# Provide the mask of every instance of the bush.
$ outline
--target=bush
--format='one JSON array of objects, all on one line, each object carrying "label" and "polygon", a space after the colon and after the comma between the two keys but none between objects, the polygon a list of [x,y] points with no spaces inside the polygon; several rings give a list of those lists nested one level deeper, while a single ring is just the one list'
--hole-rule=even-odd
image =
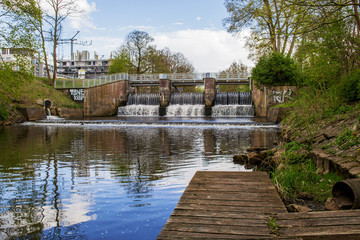
[{"label": "bush", "polygon": [[341,81],[338,86],[338,94],[340,98],[347,102],[354,102],[360,100],[360,70],[357,70],[345,76]]},{"label": "bush", "polygon": [[9,115],[8,109],[6,105],[4,104],[0,104],[0,120],[7,120]]},{"label": "bush", "polygon": [[302,82],[303,78],[300,68],[296,65],[295,61],[289,57],[285,57],[283,54],[274,52],[272,54],[262,57],[252,71],[252,77],[255,81],[255,83],[258,87],[261,85],[273,86],[286,85],[298,85]]},{"label": "bush", "polygon": [[301,192],[305,192],[310,194],[314,196],[314,199],[320,202],[324,202],[327,198],[331,197],[331,192],[333,184],[343,179],[335,174],[337,173],[330,173],[322,175],[316,174],[317,168],[313,161],[310,159],[308,159],[302,163],[287,165],[284,169],[280,170],[276,170],[271,173],[273,181],[281,195],[283,199],[287,200],[296,198],[297,194]]}]

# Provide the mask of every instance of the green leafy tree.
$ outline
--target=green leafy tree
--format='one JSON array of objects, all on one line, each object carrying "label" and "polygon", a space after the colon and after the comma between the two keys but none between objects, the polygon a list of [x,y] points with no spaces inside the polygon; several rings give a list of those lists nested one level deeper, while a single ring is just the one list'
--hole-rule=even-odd
[{"label": "green leafy tree", "polygon": [[170,48],[165,48],[160,50],[156,50],[156,48],[152,47],[149,53],[149,62],[151,67],[150,71],[153,73],[189,73],[194,71],[194,68],[192,64],[185,57],[182,53],[176,52],[171,52]]},{"label": "green leafy tree", "polygon": [[120,72],[124,72],[140,74],[147,73],[185,73],[194,72],[194,67],[187,58],[181,53],[177,52],[173,52],[168,48],[158,50],[155,46],[150,45],[154,40],[148,33],[136,30],[128,34],[125,42],[114,55],[114,58],[110,66],[110,73]]},{"label": "green leafy tree", "polygon": [[114,53],[113,58],[111,61],[109,68],[109,72],[110,74],[119,73],[127,73],[131,72],[131,65],[130,56],[126,48],[124,47],[120,47],[120,49]]},{"label": "green leafy tree", "polygon": [[20,96],[19,87],[24,83],[30,81],[32,78],[32,69],[30,59],[35,55],[36,49],[36,40],[34,34],[34,27],[27,21],[39,18],[39,10],[36,5],[36,2],[32,0],[4,0],[0,2],[0,44],[1,50],[9,49],[15,57],[15,61],[8,61],[0,56],[0,119],[6,119],[8,112],[8,104],[12,101],[20,101]]},{"label": "green leafy tree", "polygon": [[283,0],[225,0],[225,6],[229,15],[224,21],[224,25],[230,33],[236,33],[240,32],[245,28],[251,28],[251,36],[247,39],[247,44],[253,51],[257,57],[273,52],[277,52],[291,56],[294,50],[299,35],[300,29],[305,27],[302,23],[309,13],[305,8],[290,6]]},{"label": "green leafy tree", "polygon": [[254,79],[256,86],[260,87],[262,85],[272,86],[283,85],[298,85],[302,83],[303,78],[300,70],[293,59],[289,57],[287,57],[280,53],[275,52],[271,54],[261,57],[259,61],[252,71],[252,78]]},{"label": "green leafy tree", "polygon": [[[311,21],[306,23],[310,26],[307,30],[315,31],[323,26],[332,24],[345,19],[352,21],[354,23],[355,29],[354,34],[359,36],[360,32],[360,18],[359,14],[360,6],[360,0],[285,0],[289,6],[301,7],[305,7],[313,12],[314,18],[310,19]],[[341,19],[337,18],[334,18],[334,15],[339,17],[339,14],[342,15]],[[308,18],[303,20],[309,20]]]},{"label": "green leafy tree", "polygon": [[354,24],[352,20],[343,18],[343,14],[338,14],[338,16],[333,16],[334,19],[338,19],[339,20],[329,25],[325,25],[315,31],[310,32],[302,41],[295,56],[298,62],[301,63],[303,70],[306,76],[306,84],[315,88],[325,90],[338,83],[343,76],[360,67],[360,54],[358,50],[360,47],[360,43],[359,38],[355,35],[354,37]]}]

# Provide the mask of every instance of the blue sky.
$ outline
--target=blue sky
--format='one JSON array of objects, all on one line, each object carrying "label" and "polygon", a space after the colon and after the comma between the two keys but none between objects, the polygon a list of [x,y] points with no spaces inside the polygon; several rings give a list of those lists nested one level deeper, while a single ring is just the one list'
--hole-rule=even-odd
[{"label": "blue sky", "polygon": [[[247,33],[234,37],[226,31],[222,24],[223,20],[227,15],[223,0],[100,0],[78,0],[79,9],[83,9],[84,13],[81,17],[70,17],[64,27],[62,38],[70,38],[79,30],[78,40],[92,42],[91,46],[74,45],[74,50],[89,50],[92,57],[95,50],[101,56],[109,58],[111,52],[117,49],[122,43],[128,33],[136,29],[148,32],[155,40],[153,44],[159,49],[167,47],[176,52],[181,52],[191,61],[198,72],[216,72],[227,68],[234,60],[241,61],[247,65],[254,65],[251,61],[247,59],[248,51],[244,45],[244,37]],[[59,50],[59,57],[66,59],[70,57],[70,46],[62,46]]]}]

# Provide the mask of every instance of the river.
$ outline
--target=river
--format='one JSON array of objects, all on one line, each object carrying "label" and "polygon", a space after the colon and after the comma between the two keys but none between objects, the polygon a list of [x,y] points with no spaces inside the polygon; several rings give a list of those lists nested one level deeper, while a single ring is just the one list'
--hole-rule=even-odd
[{"label": "river", "polygon": [[41,121],[6,127],[0,127],[0,239],[14,238],[25,239],[155,239],[175,207],[182,194],[195,172],[199,170],[232,171],[250,171],[252,167],[233,164],[232,155],[245,152],[250,147],[270,147],[277,141],[278,129],[276,125],[259,122],[252,118],[137,118],[119,118],[82,121]]}]

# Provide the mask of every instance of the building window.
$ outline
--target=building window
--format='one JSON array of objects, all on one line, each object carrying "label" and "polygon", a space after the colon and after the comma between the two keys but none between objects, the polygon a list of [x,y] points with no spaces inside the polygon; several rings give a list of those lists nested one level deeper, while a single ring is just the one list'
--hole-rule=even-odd
[{"label": "building window", "polygon": [[89,61],[88,60],[87,65],[91,65],[91,62]]},{"label": "building window", "polygon": [[75,66],[75,62],[71,62],[71,66]]},{"label": "building window", "polygon": [[64,61],[62,65],[65,66],[68,64],[65,62]]}]

